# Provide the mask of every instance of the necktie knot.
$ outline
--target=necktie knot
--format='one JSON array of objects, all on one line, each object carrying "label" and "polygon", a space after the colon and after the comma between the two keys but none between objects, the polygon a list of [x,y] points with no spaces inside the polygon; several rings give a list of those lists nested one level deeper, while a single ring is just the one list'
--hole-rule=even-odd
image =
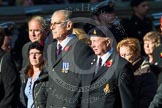
[{"label": "necktie knot", "polygon": [[57,58],[59,56],[62,51],[62,47],[59,43],[58,45],[57,54]]},{"label": "necktie knot", "polygon": [[61,44],[58,44],[58,49],[61,50],[62,50],[62,48]]}]

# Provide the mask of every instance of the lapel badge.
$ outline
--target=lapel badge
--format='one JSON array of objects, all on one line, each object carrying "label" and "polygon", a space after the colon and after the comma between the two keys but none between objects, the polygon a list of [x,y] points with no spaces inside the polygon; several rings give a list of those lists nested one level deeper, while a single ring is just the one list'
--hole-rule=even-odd
[{"label": "lapel badge", "polygon": [[95,31],[94,29],[93,34],[96,35],[96,30]]},{"label": "lapel badge", "polygon": [[105,96],[106,95],[109,93],[110,93],[110,85],[108,84],[107,83],[104,89]]},{"label": "lapel badge", "polygon": [[63,62],[62,67],[62,73],[68,73],[69,69],[69,62]]},{"label": "lapel badge", "polygon": [[91,65],[93,65],[96,60],[97,59],[93,59],[93,62],[92,60]]}]

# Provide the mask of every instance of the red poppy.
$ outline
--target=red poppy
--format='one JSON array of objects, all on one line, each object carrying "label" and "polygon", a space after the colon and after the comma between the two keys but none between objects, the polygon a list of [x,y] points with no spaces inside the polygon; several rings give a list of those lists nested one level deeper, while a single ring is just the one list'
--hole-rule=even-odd
[{"label": "red poppy", "polygon": [[68,52],[70,48],[70,46],[66,46],[65,49],[66,52]]},{"label": "red poppy", "polygon": [[112,66],[112,59],[107,61],[106,60],[105,66],[110,67]]}]

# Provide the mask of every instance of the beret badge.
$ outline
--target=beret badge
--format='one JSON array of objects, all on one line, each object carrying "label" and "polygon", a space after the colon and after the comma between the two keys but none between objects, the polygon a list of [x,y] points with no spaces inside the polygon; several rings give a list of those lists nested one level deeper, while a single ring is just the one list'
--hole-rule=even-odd
[{"label": "beret badge", "polygon": [[95,31],[94,29],[93,34],[96,35],[96,30]]}]

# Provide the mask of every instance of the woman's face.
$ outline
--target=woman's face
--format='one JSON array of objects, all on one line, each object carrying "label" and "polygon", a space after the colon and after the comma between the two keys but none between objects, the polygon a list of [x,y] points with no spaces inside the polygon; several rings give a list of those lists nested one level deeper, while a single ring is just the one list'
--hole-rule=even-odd
[{"label": "woman's face", "polygon": [[144,50],[147,55],[152,55],[153,51],[155,48],[156,47],[155,42],[151,41],[153,40],[147,40],[149,41],[144,41]]},{"label": "woman's face", "polygon": [[31,65],[38,67],[40,66],[40,65],[43,61],[43,54],[37,49],[31,49],[29,52],[29,58]]},{"label": "woman's face", "polygon": [[132,52],[129,47],[125,46],[121,46],[119,50],[119,52],[120,56],[124,58],[131,63],[133,63],[135,61],[136,57],[134,53],[133,54],[133,50]]}]

